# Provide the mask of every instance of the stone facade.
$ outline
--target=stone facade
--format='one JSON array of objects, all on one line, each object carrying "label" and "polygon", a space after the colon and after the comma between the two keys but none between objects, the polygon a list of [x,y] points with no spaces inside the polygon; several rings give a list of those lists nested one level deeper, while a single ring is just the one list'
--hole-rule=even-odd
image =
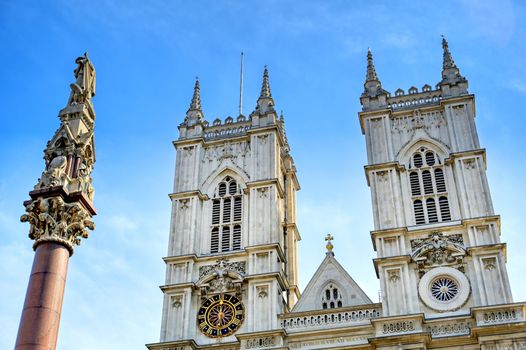
[{"label": "stone facade", "polygon": [[[186,118],[180,126],[180,137],[175,143],[177,159],[169,250],[165,260],[167,268],[160,342],[146,345],[151,350],[230,349],[423,349],[427,348],[484,349],[526,349],[526,303],[513,303],[506,268],[506,245],[500,241],[500,217],[494,213],[485,171],[485,150],[480,148],[475,123],[474,96],[468,93],[468,82],[459,72],[444,38],[442,79],[435,87],[411,88],[407,94],[399,88],[393,96],[383,88],[375,69],[370,50],[359,118],[366,141],[368,161],[365,170],[372,197],[374,228],[371,234],[377,257],[373,261],[381,287],[381,303],[373,303],[336,259],[328,236],[327,255],[301,295],[297,287],[297,242],[300,238],[295,222],[295,193],[299,187],[284,128],[284,121],[275,112],[266,68],[256,110],[249,115],[206,123],[201,107],[198,81]],[[229,317],[222,305],[240,299],[238,321]],[[221,324],[232,321],[232,329],[222,329]],[[205,322],[211,314],[213,322]]]}]

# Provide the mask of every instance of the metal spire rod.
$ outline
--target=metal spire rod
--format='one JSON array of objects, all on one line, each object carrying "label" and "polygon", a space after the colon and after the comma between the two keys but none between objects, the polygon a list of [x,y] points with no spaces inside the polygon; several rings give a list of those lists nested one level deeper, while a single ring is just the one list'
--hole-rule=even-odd
[{"label": "metal spire rod", "polygon": [[240,85],[239,104],[239,115],[242,115],[243,101],[243,69],[244,57],[244,53],[242,50],[241,55],[240,76]]}]

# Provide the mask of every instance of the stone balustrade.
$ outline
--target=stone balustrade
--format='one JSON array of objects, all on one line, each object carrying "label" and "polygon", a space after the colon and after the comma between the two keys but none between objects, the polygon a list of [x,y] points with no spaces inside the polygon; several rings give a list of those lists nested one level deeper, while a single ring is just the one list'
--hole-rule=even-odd
[{"label": "stone balustrade", "polygon": [[393,109],[393,110],[413,107],[419,105],[438,104],[442,98],[440,94],[440,90],[436,90],[428,93],[423,93],[411,95],[393,96],[388,98],[388,107]]},{"label": "stone balustrade", "polygon": [[522,322],[526,321],[525,316],[526,303],[517,303],[516,304],[496,305],[496,306],[473,308],[472,311],[473,316],[475,319],[477,326],[488,326],[496,324],[513,323],[518,322]]},{"label": "stone balustrade", "polygon": [[365,308],[363,309],[356,309],[333,311],[328,310],[323,313],[315,315],[300,315],[294,316],[289,314],[282,316],[281,324],[283,328],[289,332],[308,330],[318,327],[335,326],[350,326],[370,323],[370,320],[380,317],[381,313],[381,308]]},{"label": "stone balustrade", "polygon": [[376,337],[381,337],[404,334],[414,333],[418,333],[423,331],[423,314],[413,315],[395,317],[383,318],[371,321],[375,328],[375,333]]},{"label": "stone balustrade", "polygon": [[247,131],[251,129],[251,126],[249,122],[238,122],[240,123],[224,124],[217,126],[212,126],[208,128],[205,128],[204,137],[207,140],[223,137],[236,136],[244,135]]},{"label": "stone balustrade", "polygon": [[432,338],[437,338],[453,336],[469,335],[473,324],[470,320],[457,321],[453,320],[443,321],[439,322],[429,321],[425,323],[424,329],[431,334]]}]

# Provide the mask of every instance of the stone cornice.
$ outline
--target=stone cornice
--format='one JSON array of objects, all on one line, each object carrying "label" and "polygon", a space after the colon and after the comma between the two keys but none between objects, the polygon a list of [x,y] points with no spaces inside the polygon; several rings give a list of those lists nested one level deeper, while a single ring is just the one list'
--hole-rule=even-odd
[{"label": "stone cornice", "polygon": [[401,263],[408,263],[412,260],[410,255],[398,255],[396,256],[385,257],[379,258],[374,258],[373,261],[374,266],[377,278],[379,278],[379,272],[378,268],[380,264],[383,266],[395,265],[396,263],[400,264]]},{"label": "stone cornice", "polygon": [[285,261],[285,257],[283,249],[279,243],[271,243],[271,244],[251,245],[253,246],[244,247],[247,252],[247,253],[251,253],[261,251],[275,250],[282,261]]},{"label": "stone cornice", "polygon": [[189,255],[167,256],[162,258],[165,263],[174,263],[190,261],[196,262],[198,259],[197,255],[193,254],[189,254]]},{"label": "stone cornice", "polygon": [[174,284],[164,285],[159,286],[159,287],[164,293],[172,291],[176,291],[178,290],[190,288],[194,289],[196,286],[196,284],[192,282],[187,282],[185,283],[178,283]]},{"label": "stone cornice", "polygon": [[290,223],[286,222],[288,223],[284,223],[281,225],[285,228],[287,228],[287,234],[289,231],[289,229],[292,229],[294,232],[297,241],[301,241],[302,238],[301,237],[298,227],[296,223]]},{"label": "stone cornice", "polygon": [[364,120],[367,118],[383,117],[386,116],[390,117],[392,110],[388,108],[383,108],[385,109],[381,109],[366,111],[362,111],[358,112],[359,120],[361,128],[362,134],[365,135],[365,129]]},{"label": "stone cornice", "polygon": [[248,274],[244,276],[244,279],[248,281],[253,280],[262,280],[267,279],[269,280],[276,279],[280,285],[283,290],[288,290],[289,286],[288,280],[287,280],[282,272],[267,272],[269,273],[252,274],[248,275]]},{"label": "stone cornice", "polygon": [[405,227],[401,227],[370,231],[370,235],[374,250],[377,251],[376,242],[376,238],[383,237],[388,237],[402,234],[408,237],[416,236],[435,231],[447,232],[456,231],[460,229],[466,229],[470,226],[476,225],[480,225],[492,222],[496,222],[500,234],[500,215],[494,215],[492,216],[488,216],[445,222],[434,224],[417,225]]},{"label": "stone cornice", "polygon": [[501,251],[502,251],[505,260],[507,260],[507,247],[506,243],[498,243],[494,244],[488,244],[484,245],[470,246],[466,248],[467,253],[470,255],[473,253],[481,253],[479,252],[486,253],[494,252],[497,253]]},{"label": "stone cornice", "polygon": [[463,227],[462,220],[454,220],[452,221],[447,221],[435,223],[426,224],[409,226],[407,227],[408,233],[413,234],[418,234],[422,232],[433,231],[438,231],[436,230],[445,231],[456,229]]},{"label": "stone cornice", "polygon": [[440,104],[443,108],[447,105],[453,104],[461,102],[471,102],[473,106],[473,111],[475,112],[474,108],[475,106],[475,95],[473,94],[467,94],[465,95],[455,96],[445,97],[441,99]]},{"label": "stone cornice", "polygon": [[229,259],[243,258],[246,259],[250,253],[261,251],[275,250],[282,261],[284,261],[285,258],[283,250],[279,243],[270,243],[272,244],[251,245],[253,246],[244,247],[244,249],[234,251],[212,254],[200,255],[192,254],[176,255],[163,257],[163,261],[166,263],[174,263],[191,261],[195,263],[214,262],[221,257],[225,257]]},{"label": "stone cornice", "polygon": [[201,200],[207,200],[209,199],[208,195],[204,194],[199,190],[192,190],[194,191],[189,191],[177,192],[169,194],[169,198],[173,200],[178,199],[190,198],[196,196]]},{"label": "stone cornice", "polygon": [[398,235],[402,235],[407,234],[407,227],[399,227],[397,228],[388,229],[380,230],[376,230],[370,231],[370,236],[372,243],[374,251],[377,251],[376,242],[376,238],[383,237],[390,237]]},{"label": "stone cornice", "polygon": [[487,165],[486,158],[486,151],[485,147],[480,149],[470,150],[452,153],[449,156],[449,157],[444,160],[445,165],[451,165],[452,163],[455,159],[464,158],[471,156],[476,156],[481,155],[483,159],[484,169],[486,170]]},{"label": "stone cornice", "polygon": [[279,127],[277,124],[271,124],[271,125],[253,128],[247,131],[247,135],[251,136],[252,134],[256,135],[262,133],[270,131],[275,131],[278,136],[279,147],[280,146],[282,146],[286,144],[285,140]]},{"label": "stone cornice", "polygon": [[293,291],[294,294],[298,300],[301,296],[301,292],[298,285],[289,285],[289,290]]},{"label": "stone cornice", "polygon": [[276,185],[276,187],[278,191],[279,196],[284,199],[284,190],[280,182],[277,178],[271,178],[269,179],[265,179],[253,181],[249,182],[246,184],[248,189],[262,187],[270,185]]},{"label": "stone cornice", "polygon": [[224,257],[229,259],[242,258],[247,258],[248,254],[247,249],[242,249],[240,250],[211,254],[204,255],[200,255],[190,254],[169,256],[162,258],[166,263],[183,262],[188,261],[192,261],[197,263],[208,262],[208,261],[213,262],[217,261],[219,258]]},{"label": "stone cornice", "polygon": [[173,341],[156,343],[146,344],[145,346],[150,350],[186,350],[190,349],[194,350],[207,349],[230,350],[239,349],[239,345],[240,345],[238,341],[230,342],[223,342],[214,344],[200,345],[196,344],[194,340],[181,340],[179,341]]},{"label": "stone cornice", "polygon": [[399,171],[399,172],[403,172],[407,169],[404,165],[400,165],[398,161],[393,161],[395,162],[389,162],[372,164],[364,166],[364,171],[368,187],[369,186],[370,187],[369,173],[372,171],[383,171],[391,169],[395,169]]},{"label": "stone cornice", "polygon": [[96,215],[96,210],[92,202],[84,193],[80,191],[74,192],[69,192],[62,186],[55,186],[46,188],[34,190],[29,192],[31,199],[23,202],[24,206],[31,204],[33,200],[40,198],[47,198],[55,196],[59,196],[67,203],[80,202],[85,209],[92,215]]},{"label": "stone cornice", "polygon": [[287,336],[287,332],[283,329],[279,328],[281,329],[277,329],[265,331],[259,331],[247,333],[240,333],[235,335],[238,339],[239,341],[251,338],[270,336],[278,336],[285,337]]},{"label": "stone cornice", "polygon": [[188,138],[172,141],[172,143],[177,150],[177,147],[190,145],[199,144],[204,145],[205,143],[205,141],[203,137],[196,137],[192,138]]}]

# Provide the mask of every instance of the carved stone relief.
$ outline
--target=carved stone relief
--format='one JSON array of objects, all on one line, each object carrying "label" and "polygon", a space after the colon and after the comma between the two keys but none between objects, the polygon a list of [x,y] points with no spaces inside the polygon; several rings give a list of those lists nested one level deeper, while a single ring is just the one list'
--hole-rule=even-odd
[{"label": "carved stone relief", "polygon": [[472,158],[468,159],[464,159],[463,161],[464,165],[467,170],[471,170],[476,168],[476,160]]},{"label": "carved stone relief", "polygon": [[257,188],[258,197],[260,198],[264,198],[268,197],[268,192],[269,188],[267,187],[259,187],[261,188]]},{"label": "carved stone relief", "polygon": [[221,258],[217,260],[216,264],[212,265],[201,266],[199,272],[200,280],[204,279],[208,281],[200,285],[202,299],[207,299],[211,294],[224,293],[228,291],[234,291],[239,296],[241,295],[243,283],[243,277],[245,274],[245,262],[228,262],[227,258]]},{"label": "carved stone relief", "polygon": [[241,142],[232,142],[228,141],[220,145],[212,146],[204,149],[204,155],[201,163],[207,164],[213,167],[218,164],[215,162],[220,162],[228,160],[246,172],[247,170],[247,160],[249,159],[251,150],[250,143],[245,141]]},{"label": "carved stone relief", "polygon": [[438,111],[426,113],[421,113],[418,109],[411,114],[397,118],[391,119],[391,128],[393,135],[393,143],[395,150],[401,150],[412,141],[416,134],[420,133],[431,139],[449,146],[449,135],[446,127],[447,122],[443,115],[443,113]]},{"label": "carved stone relief", "polygon": [[446,265],[451,265],[464,273],[464,259],[466,252],[461,234],[453,234],[446,236],[440,232],[434,232],[424,239],[417,239],[411,240],[411,245],[412,253],[411,258],[417,265],[420,277],[431,267]]},{"label": "carved stone relief", "polygon": [[494,257],[490,257],[492,258],[483,258],[482,261],[484,268],[485,269],[489,271],[491,271],[495,269],[496,267],[496,258]]},{"label": "carved stone relief", "polygon": [[180,308],[182,305],[182,300],[183,296],[181,295],[174,295],[176,296],[172,296],[171,299],[172,306],[175,308]]},{"label": "carved stone relief", "polygon": [[189,204],[190,200],[188,199],[180,199],[179,202],[180,206],[179,204],[179,210],[185,210],[189,208]]},{"label": "carved stone relief", "polygon": [[263,145],[267,143],[268,138],[269,134],[262,134],[264,135],[259,135],[257,136],[261,144],[263,144]]},{"label": "carved stone relief", "polygon": [[262,299],[266,298],[268,295],[268,286],[266,285],[262,285],[264,286],[256,286],[256,292],[258,297]]},{"label": "carved stone relief", "polygon": [[388,280],[393,283],[398,282],[400,279],[400,270],[398,269],[387,270],[388,278]]},{"label": "carved stone relief", "polygon": [[378,178],[379,182],[386,182],[388,179],[388,171],[377,171],[376,174]]}]

